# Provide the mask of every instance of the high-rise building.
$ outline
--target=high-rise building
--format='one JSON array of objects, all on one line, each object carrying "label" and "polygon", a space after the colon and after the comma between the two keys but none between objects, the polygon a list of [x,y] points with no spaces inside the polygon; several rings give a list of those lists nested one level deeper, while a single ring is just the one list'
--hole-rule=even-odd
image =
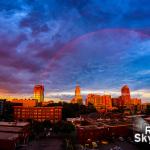
[{"label": "high-rise building", "polygon": [[40,103],[44,101],[44,86],[42,85],[35,85],[34,90],[34,99],[36,99],[38,103]]},{"label": "high-rise building", "polygon": [[129,100],[130,98],[130,90],[128,86],[126,85],[121,88],[121,92],[122,96],[124,96],[128,98]]},{"label": "high-rise building", "polygon": [[130,90],[128,86],[126,85],[122,87],[121,90],[121,98],[123,102],[123,105],[128,107],[129,106],[131,105],[131,101]]},{"label": "high-rise building", "polygon": [[81,93],[80,86],[76,86],[75,93],[75,98],[78,99],[82,99]]},{"label": "high-rise building", "polygon": [[86,100],[86,105],[90,104],[89,103],[94,105],[95,107],[98,111],[103,110],[111,110],[112,108],[112,103],[111,96],[109,95],[104,95],[92,94],[88,94]]},{"label": "high-rise building", "polygon": [[122,87],[121,90],[121,96],[120,96],[117,98],[112,98],[112,101],[113,107],[119,107],[117,108],[121,107],[119,108],[123,107],[131,110],[131,112],[136,112],[134,111],[140,112],[141,110],[141,99],[137,98],[132,98],[130,94],[130,90],[128,86],[126,85]]},{"label": "high-rise building", "polygon": [[81,93],[80,86],[76,86],[75,92],[75,96],[71,101],[71,103],[77,103],[82,104],[83,99],[81,95]]}]

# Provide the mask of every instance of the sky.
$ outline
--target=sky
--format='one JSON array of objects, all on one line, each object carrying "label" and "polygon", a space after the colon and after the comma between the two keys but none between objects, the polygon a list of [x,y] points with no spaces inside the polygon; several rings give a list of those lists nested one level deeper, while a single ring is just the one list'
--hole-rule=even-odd
[{"label": "sky", "polygon": [[14,0],[1,0],[0,3],[0,97],[32,97],[34,84],[44,84],[45,90],[45,96],[49,98],[53,97],[57,98],[68,99],[73,96],[75,85],[80,85],[82,94],[85,95],[89,93],[109,93],[115,96],[120,95],[120,88],[124,85],[128,85],[132,92],[133,96],[142,98],[142,100],[150,102],[150,12],[150,1],[148,0],[89,0]]}]

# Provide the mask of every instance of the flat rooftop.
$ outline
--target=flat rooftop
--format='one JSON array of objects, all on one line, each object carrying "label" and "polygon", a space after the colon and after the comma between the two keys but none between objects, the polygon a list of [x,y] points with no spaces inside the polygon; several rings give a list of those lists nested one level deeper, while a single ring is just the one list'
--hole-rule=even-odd
[{"label": "flat rooftop", "polygon": [[150,117],[146,117],[148,118],[144,118],[144,120],[149,121],[150,121]]},{"label": "flat rooftop", "polygon": [[20,127],[14,127],[4,126],[0,126],[0,132],[7,132],[14,133],[18,133],[22,132],[22,128]]},{"label": "flat rooftop", "polygon": [[0,140],[16,140],[19,136],[19,134],[14,133],[10,133],[0,132]]},{"label": "flat rooftop", "polygon": [[113,128],[120,127],[128,127],[132,125],[132,123],[122,122],[121,121],[117,122],[107,121],[109,122],[95,122],[95,124],[83,125],[78,125],[77,127],[81,129],[101,129],[111,127],[115,127]]},{"label": "flat rooftop", "polygon": [[129,115],[131,116],[126,116],[126,118],[135,118],[140,117],[144,117],[146,115]]},{"label": "flat rooftop", "polygon": [[93,130],[94,129],[103,129],[105,127],[103,126],[90,125],[87,125],[85,126],[78,126],[78,128],[83,129]]},{"label": "flat rooftop", "polygon": [[10,126],[23,127],[28,126],[30,124],[27,122],[8,122],[0,121],[0,126]]}]

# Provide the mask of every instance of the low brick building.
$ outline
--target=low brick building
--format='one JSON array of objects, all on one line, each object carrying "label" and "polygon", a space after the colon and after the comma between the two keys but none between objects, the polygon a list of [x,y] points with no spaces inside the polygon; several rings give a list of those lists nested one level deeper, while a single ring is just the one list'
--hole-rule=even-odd
[{"label": "low brick building", "polygon": [[15,150],[16,148],[16,146],[19,141],[19,134],[13,133],[8,133],[0,132],[0,149],[3,150]]},{"label": "low brick building", "polygon": [[121,137],[119,136],[126,137],[131,136],[131,134],[130,125],[118,125],[110,126],[112,125],[102,126],[96,126],[90,125],[88,126],[78,126],[77,129],[77,134],[78,142],[81,144],[86,144],[89,139],[92,141],[95,141],[107,138],[112,138],[112,136],[117,137]]},{"label": "low brick building", "polygon": [[17,120],[21,119],[22,120],[32,119],[37,121],[41,122],[45,120],[49,120],[53,123],[60,121],[61,121],[62,117],[62,108],[61,106],[51,107],[28,107],[18,106],[14,106],[14,118]]},{"label": "low brick building", "polygon": [[109,95],[104,95],[92,94],[88,94],[86,100],[86,105],[88,105],[90,103],[94,105],[97,110],[97,111],[106,110],[111,110],[112,108],[112,103],[111,96]]},{"label": "low brick building", "polygon": [[20,103],[23,105],[21,106],[28,107],[32,107],[36,106],[36,99],[12,99],[11,102],[14,103]]},{"label": "low brick building", "polygon": [[16,145],[27,143],[28,141],[28,140],[30,133],[29,128],[30,124],[27,122],[0,122],[0,149],[3,150],[16,150],[14,149],[18,146]]}]

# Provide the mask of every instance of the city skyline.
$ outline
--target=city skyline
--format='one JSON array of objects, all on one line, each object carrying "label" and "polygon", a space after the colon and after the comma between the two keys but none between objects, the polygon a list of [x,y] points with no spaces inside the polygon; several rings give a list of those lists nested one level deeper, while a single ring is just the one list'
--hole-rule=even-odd
[{"label": "city skyline", "polygon": [[[74,90],[66,92],[59,92],[59,91],[55,93],[46,94],[46,96],[44,96],[44,85],[41,85],[37,84],[39,85],[34,85],[32,92],[32,94],[28,95],[23,95],[18,97],[12,96],[0,97],[0,98],[10,100],[33,100],[31,99],[35,100],[35,99],[40,102],[40,101],[43,102],[53,101],[58,102],[62,101],[71,102],[71,100],[74,104],[74,97],[84,100],[83,101],[84,104],[88,96],[89,95],[93,95],[110,96],[111,98],[115,98],[120,97],[120,96],[122,93],[122,88],[124,87],[128,87],[131,91],[130,90],[131,97],[136,99],[137,97],[142,101],[140,102],[145,103],[150,102],[145,99],[142,99],[142,96],[141,96],[143,93],[146,94],[142,91],[138,91],[138,93],[129,88],[128,85],[124,85],[117,91],[110,91],[102,90],[104,91],[98,90],[93,91],[91,90],[82,90],[82,89],[78,84],[74,89]],[[78,92],[76,91],[79,91],[79,94],[77,94]],[[149,95],[146,96],[149,98]]]},{"label": "city skyline", "polygon": [[41,1],[33,0],[32,2],[27,0],[26,1],[16,0],[15,4],[12,0],[5,1],[3,0],[0,3],[0,73],[0,97],[31,97],[34,85],[37,84],[43,84],[45,88],[45,97],[48,98],[54,97],[69,98],[74,95],[74,89],[77,83],[81,88],[81,94],[85,95],[89,93],[104,93],[105,91],[117,96],[120,94],[120,89],[122,86],[127,84],[131,90],[131,94],[139,97],[148,102],[150,101],[150,60],[149,62],[150,54],[150,17],[149,10],[150,2],[146,1],[147,0],[142,1],[142,6],[140,0],[115,0],[110,2],[98,0],[79,1],[71,0],[61,0]]}]

